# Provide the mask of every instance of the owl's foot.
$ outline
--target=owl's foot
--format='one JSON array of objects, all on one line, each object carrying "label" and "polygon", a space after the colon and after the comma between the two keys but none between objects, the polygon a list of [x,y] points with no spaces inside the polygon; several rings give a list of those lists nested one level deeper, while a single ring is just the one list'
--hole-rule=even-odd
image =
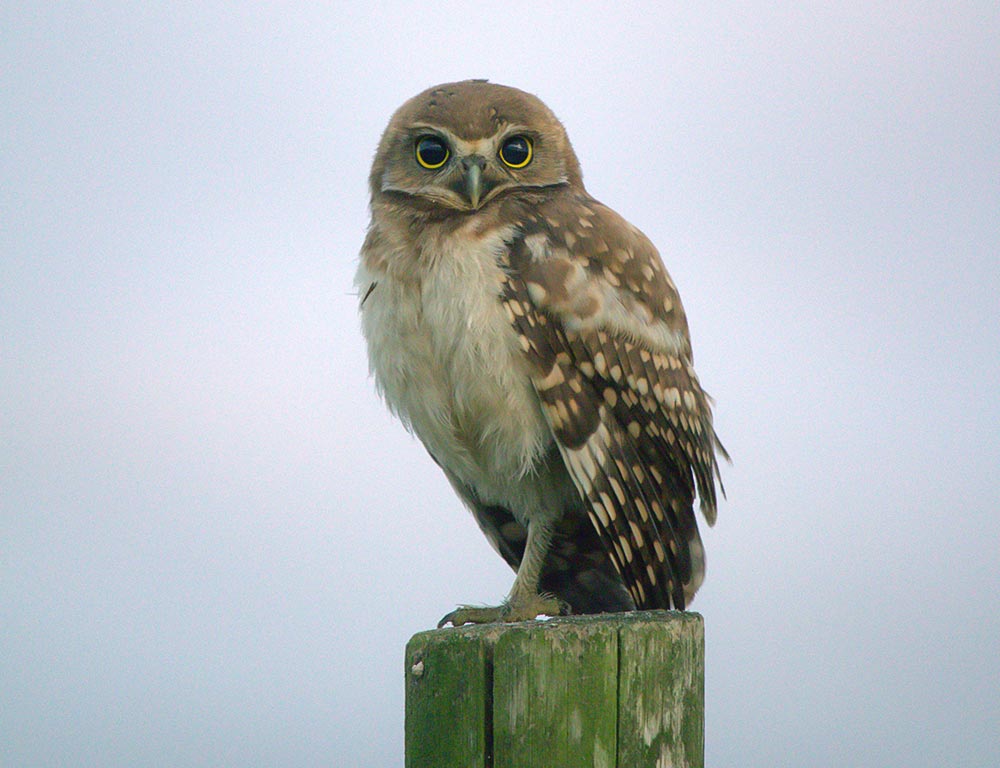
[{"label": "owl's foot", "polygon": [[536,595],[525,599],[508,601],[499,606],[491,607],[463,606],[443,617],[438,624],[438,629],[449,623],[456,627],[467,623],[482,624],[499,622],[510,623],[535,619],[540,615],[557,616],[568,612],[568,607],[552,595]]}]

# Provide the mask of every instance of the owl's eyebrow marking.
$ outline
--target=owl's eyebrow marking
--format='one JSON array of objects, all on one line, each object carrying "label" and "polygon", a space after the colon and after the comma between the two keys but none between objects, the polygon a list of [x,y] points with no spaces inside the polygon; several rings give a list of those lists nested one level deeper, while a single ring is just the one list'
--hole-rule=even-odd
[{"label": "owl's eyebrow marking", "polygon": [[453,137],[450,132],[438,126],[417,122],[419,123],[412,123],[406,128],[406,132],[409,136],[414,137],[426,134],[432,134],[449,140]]}]

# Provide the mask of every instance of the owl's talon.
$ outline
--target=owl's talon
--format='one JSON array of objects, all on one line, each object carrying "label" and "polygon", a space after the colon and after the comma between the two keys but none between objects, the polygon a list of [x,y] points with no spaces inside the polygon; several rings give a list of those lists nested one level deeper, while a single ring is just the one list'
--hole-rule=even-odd
[{"label": "owl's talon", "polygon": [[437,625],[439,629],[450,623],[456,627],[466,624],[509,623],[532,620],[542,615],[557,616],[568,613],[568,606],[553,596],[547,595],[537,595],[529,600],[510,601],[498,606],[489,607],[475,606],[462,606],[443,617]]}]

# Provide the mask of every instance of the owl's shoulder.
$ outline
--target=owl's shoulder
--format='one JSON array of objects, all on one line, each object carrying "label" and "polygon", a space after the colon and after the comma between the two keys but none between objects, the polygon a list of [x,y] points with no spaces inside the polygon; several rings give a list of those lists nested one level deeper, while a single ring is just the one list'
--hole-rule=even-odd
[{"label": "owl's shoulder", "polygon": [[525,283],[534,306],[558,318],[569,331],[602,328],[633,339],[642,339],[654,348],[690,356],[690,346],[687,322],[678,292],[655,246],[643,232],[615,211],[581,191],[567,190],[550,197],[542,204],[527,212],[519,223],[518,236],[510,245],[510,266]]}]

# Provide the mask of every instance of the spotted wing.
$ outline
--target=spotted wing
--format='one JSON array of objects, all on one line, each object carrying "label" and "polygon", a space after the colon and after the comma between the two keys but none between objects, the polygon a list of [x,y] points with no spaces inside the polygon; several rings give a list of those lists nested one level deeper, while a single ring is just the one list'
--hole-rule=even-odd
[{"label": "spotted wing", "polygon": [[713,430],[710,404],[694,373],[686,321],[678,295],[653,246],[641,233],[608,208],[583,195],[565,195],[528,214],[509,246],[502,299],[532,367],[532,379],[565,464],[588,508],[590,519],[638,608],[684,608],[704,578],[704,554],[693,509],[696,491],[708,523],[714,523],[716,506],[717,452],[725,454]]}]

